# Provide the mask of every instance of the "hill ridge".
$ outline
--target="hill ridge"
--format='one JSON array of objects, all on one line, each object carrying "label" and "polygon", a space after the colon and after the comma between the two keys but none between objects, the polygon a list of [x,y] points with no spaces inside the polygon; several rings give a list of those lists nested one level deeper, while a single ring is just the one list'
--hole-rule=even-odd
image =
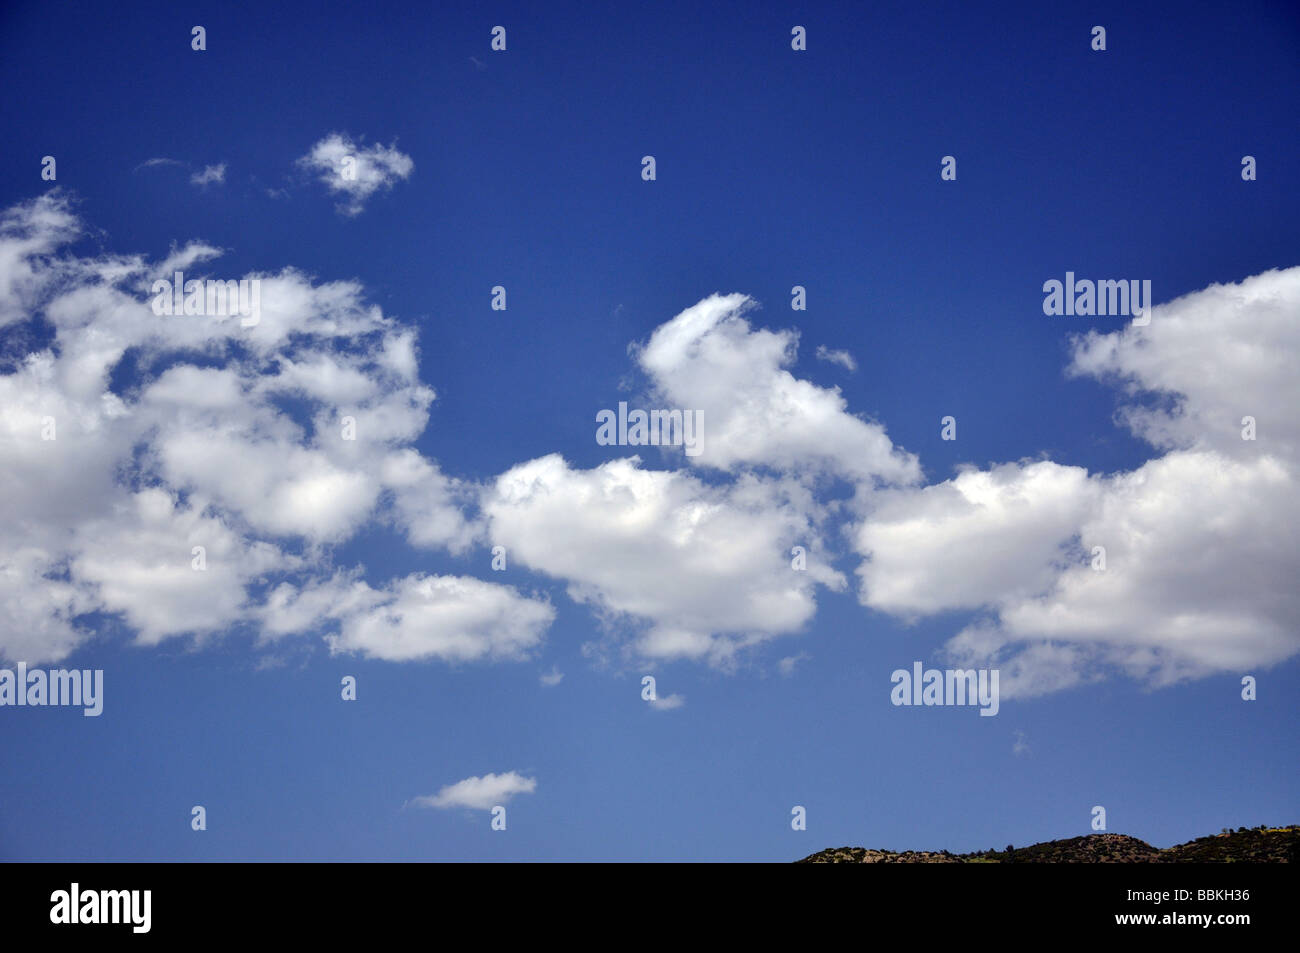
[{"label": "hill ridge", "polygon": [[1251,829],[1241,828],[1199,838],[1167,848],[1157,848],[1133,836],[1109,832],[1095,833],[1038,843],[1027,847],[954,854],[947,851],[906,851],[900,852],[853,847],[828,848],[800,859],[796,863],[1197,863],[1277,863],[1300,862],[1300,825],[1269,827],[1262,825]]}]

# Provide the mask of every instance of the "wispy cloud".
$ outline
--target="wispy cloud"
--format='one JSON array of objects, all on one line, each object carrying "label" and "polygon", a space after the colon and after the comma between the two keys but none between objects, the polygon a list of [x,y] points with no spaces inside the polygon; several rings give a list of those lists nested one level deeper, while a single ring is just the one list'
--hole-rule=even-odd
[{"label": "wispy cloud", "polygon": [[831,349],[823,345],[819,345],[816,350],[815,355],[817,359],[837,364],[852,372],[856,371],[857,367],[856,361],[848,351]]},{"label": "wispy cloud", "polygon": [[138,171],[142,169],[173,166],[183,167],[187,164],[179,160],[163,157],[155,157],[147,160],[137,165],[133,171]]},{"label": "wispy cloud", "polygon": [[225,182],[226,163],[205,166],[203,170],[191,175],[190,180],[193,185],[206,186],[210,184],[220,184]]},{"label": "wispy cloud", "polygon": [[801,652],[796,655],[785,657],[779,660],[778,667],[781,675],[785,677],[790,677],[794,672],[798,664],[803,661],[810,659],[811,655]]}]

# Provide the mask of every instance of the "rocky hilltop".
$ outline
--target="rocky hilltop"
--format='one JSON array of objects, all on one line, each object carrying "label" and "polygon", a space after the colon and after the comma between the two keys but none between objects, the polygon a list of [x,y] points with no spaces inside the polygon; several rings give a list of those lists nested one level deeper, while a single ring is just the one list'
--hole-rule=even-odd
[{"label": "rocky hilltop", "polygon": [[1135,837],[1112,833],[1099,833],[1066,839],[1049,841],[1021,848],[1008,845],[1006,849],[957,854],[946,851],[909,851],[899,852],[852,847],[830,848],[803,858],[799,863],[1217,863],[1273,863],[1300,862],[1300,826],[1240,828],[1163,849],[1154,847]]}]

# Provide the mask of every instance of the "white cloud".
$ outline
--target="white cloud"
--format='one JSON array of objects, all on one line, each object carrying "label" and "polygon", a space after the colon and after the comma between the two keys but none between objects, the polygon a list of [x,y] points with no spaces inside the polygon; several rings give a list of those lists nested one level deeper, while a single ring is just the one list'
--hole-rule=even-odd
[{"label": "white cloud", "polygon": [[462,553],[481,537],[482,526],[466,517],[465,510],[471,503],[477,491],[476,487],[443,475],[437,465],[426,460],[415,451],[409,449],[392,453],[383,460],[382,483],[393,491],[394,522],[404,531],[409,542],[414,546],[446,548],[454,553]]},{"label": "white cloud", "polygon": [[141,169],[171,166],[183,166],[186,164],[179,160],[163,157],[155,157],[147,160],[139,164],[135,169],[136,172]]},{"label": "white cloud", "polygon": [[824,345],[819,345],[814,353],[817,359],[836,364],[851,372],[855,372],[857,368],[857,362],[848,351],[828,348]]},{"label": "white cloud", "polygon": [[778,670],[783,677],[789,677],[793,675],[798,665],[802,662],[812,658],[810,654],[801,652],[793,656],[789,656],[781,658],[778,663]]},{"label": "white cloud", "polygon": [[223,250],[200,242],[193,242],[180,249],[173,248],[171,254],[159,264],[151,270],[150,279],[161,279],[173,280],[175,271],[187,271],[194,265],[220,257]]},{"label": "white cloud", "polygon": [[351,536],[373,510],[381,488],[370,475],[336,465],[324,452],[292,445],[285,439],[250,439],[248,435],[226,432],[219,425],[198,429],[172,428],[160,436],[158,451],[161,470],[171,485],[209,493],[224,506],[237,511],[258,531],[273,536],[303,536],[313,540],[336,542]]},{"label": "white cloud", "polygon": [[1014,729],[1013,734],[1015,739],[1013,745],[1013,754],[1017,756],[1032,753],[1028,743],[1026,733],[1020,729]]},{"label": "white cloud", "polygon": [[[1121,672],[1151,685],[1272,665],[1300,653],[1300,552],[1293,535],[1300,518],[1300,436],[1293,408],[1300,405],[1300,384],[1287,366],[1300,350],[1300,268],[1261,274],[1233,286],[1215,286],[1155,308],[1150,325],[1076,338],[1071,372],[1122,381],[1128,398],[1118,417],[1164,453],[1130,472],[1102,475],[1046,461],[968,470],[936,486],[886,492],[856,533],[856,547],[867,559],[859,569],[864,604],[906,616],[956,609],[982,609],[992,614],[971,624],[948,643],[945,654],[959,664],[999,666],[1003,697],[1042,695]],[[1257,440],[1242,440],[1241,418],[1250,414],[1260,422]],[[1094,568],[1094,547],[1105,547],[1105,569]]]},{"label": "white cloud", "polygon": [[396,662],[436,659],[450,663],[525,660],[539,646],[556,613],[546,598],[525,596],[513,587],[462,576],[439,576],[414,573],[375,589],[355,570],[311,580],[299,586],[286,582],[275,587],[257,613],[268,641],[313,630],[330,631],[323,636],[333,654],[357,653],[366,657]]},{"label": "white cloud", "polygon": [[[742,648],[803,628],[814,614],[816,585],[843,589],[845,578],[830,568],[821,534],[827,511],[795,474],[761,477],[743,470],[750,463],[797,469],[789,436],[800,422],[773,429],[754,452],[727,458],[739,471],[718,487],[685,473],[643,470],[636,458],[578,472],[554,456],[519,465],[482,488],[450,477],[409,445],[423,432],[435,393],[419,381],[415,334],[384,317],[355,282],[314,283],[294,269],[261,276],[261,321],[250,329],[220,318],[158,316],[149,307],[150,282],[157,275],[213,269],[221,250],[198,241],[171,251],[162,263],[135,256],[80,258],[53,254],[80,229],[65,200],[53,193],[9,214],[0,250],[0,280],[10,276],[0,303],[22,321],[39,309],[54,329],[55,345],[0,378],[8,465],[3,470],[14,549],[6,564],[12,581],[71,567],[64,588],[51,587],[47,643],[60,658],[83,637],[72,620],[88,607],[120,612],[144,642],[207,629],[185,615],[195,580],[180,574],[154,592],[141,581],[194,525],[208,526],[229,552],[267,554],[208,575],[203,594],[213,628],[251,620],[263,641],[311,632],[326,635],[332,649],[391,659],[510,659],[528,657],[555,615],[549,603],[470,578],[414,575],[373,588],[355,573],[328,567],[329,549],[374,521],[391,523],[414,545],[460,552],[485,541],[504,545],[521,564],[568,582],[570,595],[611,625],[631,623],[634,655],[656,659],[688,657],[728,667]],[[724,308],[683,337],[657,332],[643,353],[656,381],[679,391],[714,364],[745,383],[760,410],[797,396],[798,410],[831,419],[829,434],[884,441],[886,464],[892,453],[883,432],[846,414],[838,394],[797,381],[779,367],[792,337],[752,331]],[[171,512],[141,523],[153,496],[134,496],[120,480],[124,474],[164,493]],[[110,392],[112,370],[130,352],[137,366],[128,392]],[[105,554],[117,541],[138,551],[116,571]],[[54,415],[65,440],[44,443],[38,439],[43,418]],[[808,571],[792,571],[789,552],[796,544],[808,549]],[[308,410],[289,415],[279,403],[286,396]],[[738,365],[757,360],[757,375],[745,375]],[[303,557],[280,556],[302,545]],[[467,515],[479,503],[483,520]]]},{"label": "white cloud", "polygon": [[[482,505],[492,543],[504,546],[517,563],[568,582],[568,595],[612,621],[625,616],[640,633],[634,645],[637,656],[655,659],[687,657],[728,665],[739,648],[802,629],[815,612],[814,587],[844,588],[845,579],[819,559],[815,544],[818,507],[799,484],[743,476],[727,487],[710,487],[686,472],[643,470],[637,457],[612,461],[592,470],[574,470],[556,454],[513,467],[484,491]],[[795,543],[810,545],[808,571],[793,571],[789,553]]]},{"label": "white cloud", "polygon": [[539,678],[541,684],[547,687],[552,687],[556,686],[562,681],[564,677],[563,673],[559,671],[557,667],[553,667],[550,671],[542,674]]},{"label": "white cloud", "polygon": [[856,548],[871,558],[859,567],[861,601],[872,608],[906,616],[950,610],[979,608],[1020,595],[1038,594],[1055,580],[1058,563],[1066,558],[1069,545],[1099,492],[1084,470],[1044,461],[1030,464],[1005,464],[986,471],[968,468],[951,480],[922,488],[881,491],[874,499],[873,515],[856,531]]},{"label": "white cloud", "polygon": [[[517,564],[565,581],[569,596],[594,610],[620,653],[642,660],[694,659],[724,668],[735,667],[743,650],[776,637],[802,631],[815,614],[817,585],[843,590],[846,580],[830,566],[823,526],[835,508],[819,500],[811,486],[826,472],[859,481],[859,491],[878,482],[912,482],[920,476],[915,458],[894,448],[881,427],[850,414],[840,393],[795,378],[784,368],[794,361],[797,334],[753,329],[742,316],[755,303],[741,294],[706,298],[656,329],[644,345],[630,349],[650,380],[657,405],[703,412],[703,453],[692,462],[729,471],[726,481],[707,483],[685,470],[646,470],[638,457],[614,460],[590,470],[576,470],[555,454],[517,465],[484,488],[480,505],[490,544],[504,546]],[[792,567],[792,548],[804,547],[808,562],[805,572]],[[607,646],[589,643],[583,650],[603,659]]]},{"label": "white cloud", "polygon": [[221,184],[225,182],[226,163],[206,166],[199,172],[193,173],[190,178],[190,183],[199,186],[206,186],[210,184]]},{"label": "white cloud", "polygon": [[454,662],[526,659],[555,618],[555,609],[544,599],[525,597],[512,587],[489,583],[470,577],[413,575],[398,580],[381,590],[365,588],[355,609],[341,613],[340,634],[325,638],[334,653],[358,652],[368,657],[400,662],[433,658]]},{"label": "white cloud", "polygon": [[380,189],[389,189],[397,182],[409,178],[415,166],[411,157],[390,146],[378,144],[363,148],[352,141],[351,137],[338,133],[332,133],[314,144],[307,154],[297,161],[300,166],[314,173],[333,192],[342,194],[346,200],[338,206],[339,212],[351,217],[360,214],[370,196]]},{"label": "white cloud", "polygon": [[[949,647],[966,661],[997,658],[1014,666],[1001,685],[1004,696],[1036,694],[1079,681],[1106,666],[1160,686],[1185,678],[1276,664],[1300,651],[1300,597],[1294,592],[1300,561],[1290,528],[1300,524],[1300,491],[1295,470],[1268,456],[1248,464],[1205,451],[1171,453],[1132,472],[1097,480],[1101,498],[1079,527],[1084,546],[1105,546],[1106,571],[1096,571],[1083,558],[1057,572],[1050,587],[1041,594],[1020,595],[997,602],[998,623],[993,633],[959,635]],[[1040,640],[1055,648],[1051,661],[1060,672],[1044,671]],[[1037,650],[1025,658],[1016,646]]]},{"label": "white cloud", "polygon": [[667,696],[657,697],[648,702],[654,710],[668,711],[677,709],[683,707],[686,701],[685,696],[678,694],[672,694]]},{"label": "white cloud", "polygon": [[489,810],[498,805],[502,805],[516,795],[533,793],[538,785],[536,779],[523,776],[513,771],[500,774],[490,773],[481,777],[473,776],[442,788],[437,794],[415,797],[410,803],[420,807],[439,808],[467,808],[475,810]]},{"label": "white cloud", "polygon": [[[139,492],[106,517],[86,523],[78,529],[72,548],[71,569],[74,577],[97,588],[101,611],[121,613],[136,632],[138,644],[154,644],[171,635],[220,631],[245,617],[246,585],[271,570],[289,568],[295,562],[267,543],[245,540],[217,519],[201,516],[202,506],[179,507],[167,491],[155,488]],[[201,556],[203,569],[196,569],[196,556]]]},{"label": "white cloud", "polygon": [[[1300,267],[1265,272],[1234,284],[1215,284],[1160,306],[1159,320],[1108,334],[1093,332],[1075,340],[1070,373],[1119,382],[1133,400],[1121,409],[1120,418],[1139,436],[1161,449],[1210,449],[1232,458],[1252,460],[1267,453],[1295,462],[1300,455],[1300,379],[1294,367],[1300,338]],[[1242,416],[1256,417],[1259,434],[1255,443],[1241,439]]]},{"label": "white cloud", "polygon": [[[667,406],[704,410],[703,471],[646,469],[636,456],[580,470],[554,454],[521,463],[482,486],[455,478],[415,449],[437,395],[420,381],[416,336],[369,304],[356,281],[317,283],[292,268],[262,276],[261,322],[155,315],[148,303],[151,279],[174,269],[207,272],[222,252],[195,241],[154,262],[137,255],[76,256],[66,249],[82,232],[67,196],[56,190],[0,214],[0,324],[12,346],[0,376],[0,557],[0,659],[60,660],[93,634],[77,622],[88,611],[118,613],[141,643],[248,624],[263,642],[310,634],[324,636],[332,650],[392,660],[516,660],[532,657],[556,614],[547,599],[469,577],[417,573],[371,585],[361,569],[333,566],[334,547],[367,525],[390,524],[413,545],[463,553],[483,543],[506,546],[514,565],[563,581],[571,598],[591,608],[609,634],[587,654],[614,649],[642,660],[694,659],[728,669],[747,647],[804,630],[816,612],[817,587],[845,588],[825,535],[844,505],[821,497],[824,474],[852,482],[860,602],[906,618],[960,610],[977,615],[944,649],[963,665],[997,665],[1005,698],[1075,687],[1118,671],[1150,684],[1267,666],[1300,653],[1300,553],[1291,534],[1300,517],[1300,378],[1287,370],[1300,346],[1300,268],[1271,272],[1157,306],[1149,326],[1078,337],[1068,372],[1121,382],[1126,397],[1118,417],[1162,453],[1131,472],[1100,474],[1050,459],[963,469],[950,479],[922,487],[916,458],[895,448],[881,427],[851,414],[841,394],[792,377],[796,333],[753,329],[742,316],[753,303],[742,295],[708,297],[658,328],[634,355]],[[189,569],[192,545],[207,547],[207,573]],[[1241,417],[1257,418],[1258,440],[1241,440]],[[126,389],[112,387],[121,361],[133,362]],[[791,547],[806,547],[807,571],[791,568]],[[1106,572],[1091,568],[1093,546],[1106,547]]]},{"label": "white cloud", "polygon": [[687,309],[654,331],[645,345],[635,351],[640,366],[651,377],[656,393],[671,407],[703,411],[702,451],[691,462],[726,470],[747,466],[765,466],[807,478],[824,471],[860,482],[913,483],[921,477],[915,457],[894,447],[881,425],[851,414],[838,388],[826,389],[795,377],[784,368],[794,362],[798,337],[794,331],[753,330],[743,315],[756,305],[742,294],[714,295]]},{"label": "white cloud", "polygon": [[65,657],[90,635],[78,630],[74,623],[75,616],[94,610],[96,603],[93,594],[85,584],[64,578],[64,554],[23,545],[11,537],[0,548],[0,606],[5,618],[3,635],[0,639],[0,656],[9,660],[37,662]]},{"label": "white cloud", "polygon": [[51,191],[30,202],[7,209],[0,218],[0,328],[27,319],[34,310],[43,292],[59,279],[62,270],[57,263],[49,262],[48,257],[57,247],[73,239],[81,230],[65,196],[57,191]]},{"label": "white cloud", "polygon": [[[0,317],[10,341],[41,340],[28,331],[44,322],[54,342],[14,354],[0,377],[0,610],[16,623],[0,631],[0,659],[61,660],[92,634],[76,618],[94,610],[119,614],[142,644],[252,622],[262,641],[329,626],[336,648],[384,657],[517,658],[538,642],[554,610],[509,589],[458,577],[399,581],[376,591],[347,571],[319,583],[330,568],[332,549],[370,521],[391,523],[418,545],[463,551],[480,532],[460,511],[471,492],[410,446],[424,430],[434,392],[420,383],[414,336],[368,304],[354,282],[314,283],[291,268],[262,280],[262,320],[255,328],[215,317],[156,316],[149,304],[153,277],[211,267],[221,250],[198,242],[171,251],[161,263],[134,256],[79,257],[62,250],[82,231],[65,195],[52,191],[0,217]],[[458,614],[480,627],[460,633],[412,630],[417,620],[449,624]],[[126,389],[113,391],[114,371],[124,358],[133,362]],[[206,547],[207,571],[190,568],[194,545]],[[300,409],[291,414],[280,403],[286,396]]]}]

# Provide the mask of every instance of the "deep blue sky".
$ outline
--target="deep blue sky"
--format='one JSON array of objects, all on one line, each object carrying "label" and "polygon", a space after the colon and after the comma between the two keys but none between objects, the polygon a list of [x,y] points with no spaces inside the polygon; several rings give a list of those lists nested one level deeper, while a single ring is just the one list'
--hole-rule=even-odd
[{"label": "deep blue sky", "polygon": [[[322,280],[357,278],[386,313],[420,329],[422,379],[439,393],[419,449],[454,476],[478,481],[550,451],[586,468],[612,456],[592,440],[594,411],[615,405],[632,367],[626,347],[711,292],[745,292],[764,304],[753,323],[802,332],[796,375],[842,389],[851,410],[878,418],[936,482],[956,466],[1040,456],[1105,472],[1135,467],[1153,452],[1113,423],[1114,390],[1065,376],[1067,323],[1041,315],[1042,281],[1064,275],[1151,278],[1156,302],[1300,261],[1300,13],[1284,3],[1184,4],[492,4],[276,4],[248,13],[223,4],[12,3],[0,15],[0,83],[5,91],[0,207],[40,194],[39,159],[49,153],[94,235],[79,248],[164,257],[170,245],[197,238],[225,248],[229,273],[294,266]],[[559,614],[536,661],[479,666],[333,659],[318,647],[289,667],[258,671],[247,633],[195,650],[181,640],[139,649],[113,620],[66,664],[106,669],[105,715],[88,720],[75,710],[0,710],[0,857],[8,859],[449,859],[790,860],[831,845],[973,850],[1087,833],[1091,805],[1106,805],[1110,827],[1164,846],[1230,826],[1297,821],[1296,660],[1262,675],[1259,701],[1242,704],[1235,674],[1153,691],[1121,678],[1003,706],[1000,716],[891,707],[887,673],[930,655],[969,619],[947,614],[910,626],[823,589],[810,630],[761,649],[768,670],[723,674],[685,661],[658,669],[660,692],[686,694],[684,709],[656,713],[640,702],[639,671],[596,670],[578,651],[598,625],[552,581],[520,571],[507,582],[549,590]],[[415,173],[349,220],[292,163],[333,130],[396,146],[415,160]],[[469,776],[507,769],[538,777],[538,791],[510,802],[510,830],[494,834],[482,813],[401,809],[406,800]],[[483,547],[460,557],[417,551],[379,529],[340,548],[338,564],[364,563],[375,580],[419,570],[490,576]],[[132,171],[157,156],[229,167],[223,187],[199,191],[179,167]],[[851,350],[860,367],[851,376],[811,355],[818,345]],[[772,660],[802,651],[813,656],[789,679],[770,674]],[[940,441],[937,419],[952,412],[962,421],[957,443]],[[359,702],[338,701],[341,675],[359,676]],[[209,831],[189,831],[190,805],[208,807]],[[489,51],[490,27],[507,26],[509,52]],[[489,288],[508,287],[509,311],[489,310]],[[790,51],[791,25],[808,27],[808,52]],[[790,831],[791,805],[808,807],[808,832]],[[808,311],[788,309],[793,284],[808,287]],[[1108,51],[1089,50],[1091,25],[1107,27]],[[207,52],[189,50],[191,25],[207,27]],[[1244,154],[1258,157],[1259,181],[1240,181]],[[957,157],[958,181],[938,180],[943,155]],[[657,157],[658,181],[640,181],[643,154]],[[537,681],[554,664],[566,673],[554,689]],[[1016,728],[1032,750],[1012,754]]]}]

